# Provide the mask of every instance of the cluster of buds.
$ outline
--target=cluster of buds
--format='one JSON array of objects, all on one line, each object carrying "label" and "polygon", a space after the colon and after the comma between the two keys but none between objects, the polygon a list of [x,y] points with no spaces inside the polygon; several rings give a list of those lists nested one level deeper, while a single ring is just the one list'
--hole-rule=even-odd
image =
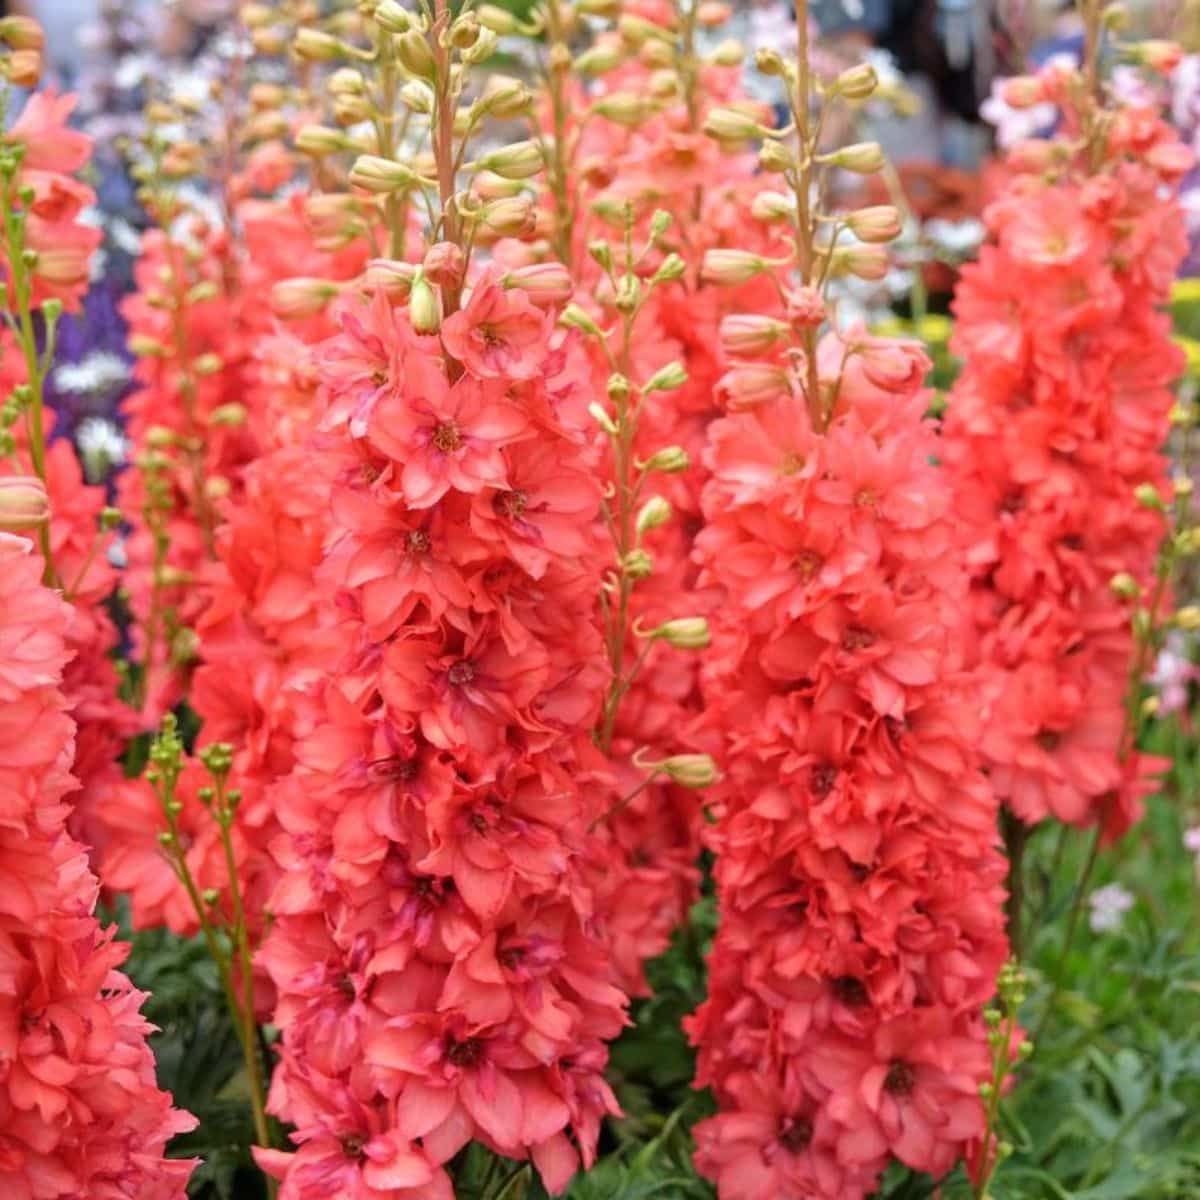
[{"label": "cluster of buds", "polygon": [[766,75],[781,77],[787,86],[793,120],[786,128],[774,129],[731,107],[711,111],[704,130],[723,144],[760,142],[759,163],[765,172],[781,177],[788,191],[765,189],[754,198],[752,213],[763,225],[778,227],[791,245],[779,259],[739,250],[710,250],[705,257],[701,278],[716,285],[739,286],[760,275],[786,273],[780,288],[784,311],[778,316],[727,316],[721,330],[723,349],[734,364],[721,383],[729,408],[746,409],[798,390],[804,394],[814,429],[822,429],[831,418],[837,387],[819,382],[816,359],[817,335],[826,317],[825,289],[830,280],[847,275],[869,281],[880,281],[891,267],[887,245],[901,234],[902,217],[893,205],[875,205],[827,215],[813,201],[828,192],[828,177],[840,171],[866,177],[882,171],[887,163],[878,142],[859,142],[822,153],[819,143],[822,120],[814,116],[814,104],[859,103],[875,93],[879,80],[869,63],[848,67],[827,84],[811,77],[803,48],[798,62],[788,61],[771,49],[756,53],[756,67]]},{"label": "cluster of buds", "polygon": [[[681,362],[667,363],[642,380],[634,378],[632,350],[638,318],[657,289],[680,279],[687,267],[677,252],[663,252],[663,242],[673,219],[664,209],[654,213],[647,235],[640,247],[634,237],[635,219],[632,206],[625,206],[623,240],[616,245],[602,238],[588,243],[589,256],[602,272],[595,297],[615,318],[607,329],[579,303],[566,306],[559,320],[563,325],[581,331],[595,346],[610,370],[606,387],[607,403],[592,401],[590,412],[610,444],[613,484],[604,515],[614,541],[615,563],[605,583],[606,642],[614,676],[596,739],[603,750],[610,750],[620,701],[630,687],[644,653],[631,665],[625,661],[635,587],[654,573],[654,559],[644,543],[645,535],[665,525],[673,516],[671,504],[660,494],[641,499],[655,474],[676,474],[689,468],[689,456],[681,446],[661,447],[640,461],[634,451],[643,405],[648,397],[682,388],[689,377]],[[658,641],[680,649],[702,649],[709,644],[708,624],[704,617],[683,617],[660,623],[648,631],[632,628],[649,646]],[[715,776],[716,767],[706,755],[700,768],[686,755],[688,768],[677,778],[667,760],[654,766],[676,781],[695,787],[707,786]],[[647,270],[648,260],[658,264]]]},{"label": "cluster of buds", "polygon": [[11,86],[29,88],[35,87],[40,80],[43,68],[44,32],[39,24],[29,16],[11,15],[0,19],[0,42],[4,46],[0,56],[0,74]]}]

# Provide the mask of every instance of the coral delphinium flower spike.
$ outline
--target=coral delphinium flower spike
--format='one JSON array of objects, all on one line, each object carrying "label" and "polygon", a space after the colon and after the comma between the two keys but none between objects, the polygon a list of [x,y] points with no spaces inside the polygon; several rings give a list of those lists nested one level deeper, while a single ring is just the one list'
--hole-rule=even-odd
[{"label": "coral delphinium flower spike", "polygon": [[[133,726],[132,715],[117,698],[117,677],[111,655],[118,638],[106,607],[116,585],[116,574],[108,558],[119,514],[106,507],[103,488],[88,486],[71,441],[60,436],[51,441],[55,415],[44,406],[46,381],[54,365],[59,313],[78,310],[88,286],[90,260],[101,234],[82,219],[95,194],[77,176],[90,160],[92,140],[68,125],[76,98],[46,90],[30,92],[20,113],[0,137],[0,250],[7,280],[2,301],[8,318],[0,339],[0,529],[26,531],[36,540],[45,580],[61,589],[74,614],[66,635],[72,652],[62,684],[79,727],[73,771],[81,786],[71,794],[71,832],[89,845],[95,843],[94,813],[121,771],[116,761]],[[32,63],[42,31],[26,17],[0,21],[0,72],[30,88],[37,81]]]},{"label": "coral delphinium flower spike", "polygon": [[[1060,133],[1051,140],[1017,142],[1004,158],[1005,184],[985,214],[991,237],[976,263],[966,268],[957,292],[954,350],[965,359],[945,421],[944,454],[971,529],[972,607],[991,710],[982,745],[993,789],[1018,822],[1032,825],[1047,819],[1096,828],[1100,839],[1118,837],[1137,819],[1159,761],[1139,754],[1135,745],[1140,688],[1170,610],[1168,581],[1176,542],[1163,543],[1171,491],[1164,448],[1170,429],[1172,382],[1183,369],[1163,307],[1186,246],[1185,218],[1176,191],[1193,157],[1154,110],[1107,100],[1097,62],[1104,18],[1099,5],[1088,3],[1088,51],[1082,71],[1050,65],[1040,75],[1009,80],[1005,94],[1015,105],[1053,104],[1061,110]],[[1163,44],[1116,44],[1123,57],[1146,66],[1171,63]]]},{"label": "coral delphinium flower spike", "polygon": [[[333,480],[328,531],[314,586],[331,621],[328,654],[302,681],[321,711],[295,735],[296,768],[269,789],[283,832],[272,844],[281,875],[269,902],[274,924],[259,956],[276,989],[282,1053],[272,1083],[271,1110],[295,1127],[293,1151],[259,1154],[289,1200],[329,1196],[450,1198],[452,1161],[469,1141],[527,1164],[516,1171],[561,1191],[580,1162],[593,1162],[600,1121],[616,1107],[603,1075],[607,1042],[624,1023],[624,996],[615,986],[591,886],[592,826],[608,797],[604,763],[590,740],[609,677],[595,603],[606,561],[585,359],[578,335],[553,320],[570,284],[474,261],[476,246],[530,223],[543,152],[535,139],[487,148],[474,134],[490,116],[519,117],[531,100],[522,84],[476,84],[472,66],[492,53],[497,37],[468,9],[454,16],[443,3],[418,12],[381,0],[333,28],[301,27],[295,44],[315,60],[357,62],[372,129],[346,173],[354,201],[401,256],[376,258],[330,309],[338,331],[315,350],[319,435],[308,449],[317,478]],[[345,147],[340,130],[314,125],[302,136],[334,179]],[[397,118],[405,135],[388,140]]]},{"label": "coral delphinium flower spike", "polygon": [[973,1151],[987,1128],[979,1087],[993,1079],[993,1061],[982,1013],[1007,954],[995,803],[975,757],[977,697],[964,663],[966,575],[948,480],[934,462],[937,446],[922,382],[929,364],[919,344],[834,326],[822,290],[833,273],[876,273],[900,224],[891,208],[826,215],[818,203],[826,171],[872,173],[883,165],[877,144],[822,148],[822,119],[843,97],[870,94],[873,72],[858,66],[819,89],[808,72],[807,5],[798,5],[799,53],[794,62],[760,49],[757,65],[785,81],[792,101],[792,129],[765,133],[761,160],[789,189],[779,202],[792,242],[771,255],[729,248],[706,255],[705,277],[732,285],[765,275],[777,284],[783,312],[730,316],[721,334],[734,363],[721,385],[729,413],[710,428],[704,528],[695,541],[702,583],[719,594],[710,614],[713,643],[702,672],[709,728],[720,741],[724,776],[714,790],[713,848],[720,923],[710,957],[709,998],[688,1024],[699,1053],[698,1083],[712,1087],[720,1112],[696,1127],[697,1164],[726,1200],[778,1195],[863,1200],[891,1159],[939,1176]]},{"label": "coral delphinium flower spike", "polygon": [[[534,9],[533,20],[547,36],[545,92],[541,107],[549,196],[541,206],[537,238],[497,245],[496,252],[511,269],[538,270],[549,247],[569,246],[580,309],[571,318],[607,331],[605,339],[589,331],[594,393],[608,396],[601,425],[613,509],[636,515],[629,495],[647,503],[639,530],[613,521],[617,564],[607,645],[618,674],[598,738],[614,767],[613,809],[598,830],[610,845],[604,907],[624,987],[645,993],[643,963],[663,950],[697,893],[700,810],[693,795],[659,772],[648,779],[640,764],[698,750],[688,731],[699,708],[696,674],[700,644],[704,598],[697,592],[690,557],[692,535],[699,522],[700,454],[720,372],[718,323],[734,296],[699,281],[702,251],[746,237],[743,207],[731,197],[755,189],[755,161],[744,145],[716,140],[702,130],[709,111],[719,103],[737,103],[738,46],[729,43],[704,56],[697,46],[697,29],[715,30],[729,13],[719,5],[589,3]],[[561,35],[586,17],[614,21],[571,60]],[[642,386],[671,363],[677,364],[650,389]],[[564,113],[558,95],[565,85],[571,102]],[[577,79],[553,72],[569,62]],[[679,196],[695,197],[703,203],[678,204]]]},{"label": "coral delphinium flower spike", "polygon": [[64,665],[71,655],[66,634],[76,615],[60,596],[40,582],[43,565],[28,539],[0,530],[0,949],[4,964],[0,1001],[0,1182],[8,1194],[39,1200],[79,1197],[136,1196],[145,1200],[182,1200],[195,1162],[163,1159],[166,1140],[196,1124],[188,1115],[172,1109],[170,1096],[157,1089],[147,1036],[152,1030],[138,1012],[143,997],[117,969],[127,952],[93,917],[99,888],[88,868],[85,849],[67,833],[75,728],[62,687]]}]

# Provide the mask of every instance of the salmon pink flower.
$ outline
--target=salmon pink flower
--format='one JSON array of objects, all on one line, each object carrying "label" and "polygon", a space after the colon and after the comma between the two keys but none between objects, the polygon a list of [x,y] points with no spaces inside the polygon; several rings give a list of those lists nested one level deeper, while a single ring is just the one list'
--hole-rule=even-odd
[{"label": "salmon pink flower", "polygon": [[443,322],[441,334],[446,351],[462,364],[471,375],[480,380],[528,380],[537,372],[549,330],[549,319],[520,289],[505,289],[500,272],[493,270],[477,279],[466,306]]}]

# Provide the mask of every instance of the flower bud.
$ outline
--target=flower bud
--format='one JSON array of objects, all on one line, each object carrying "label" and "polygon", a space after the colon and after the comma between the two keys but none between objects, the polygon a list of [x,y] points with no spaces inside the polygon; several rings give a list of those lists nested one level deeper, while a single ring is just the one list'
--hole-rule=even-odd
[{"label": "flower bud", "polygon": [[344,55],[344,47],[338,38],[319,30],[307,27],[303,27],[298,30],[293,41],[293,50],[299,58],[309,62],[318,62],[331,61]]},{"label": "flower bud", "polygon": [[1122,32],[1128,28],[1131,20],[1129,11],[1123,4],[1113,3],[1106,6],[1101,13],[1101,18],[1103,27],[1114,32]]},{"label": "flower bud", "polygon": [[364,281],[368,288],[381,290],[391,297],[404,297],[409,294],[417,268],[412,263],[386,259],[375,259],[368,262],[364,276]]},{"label": "flower bud", "polygon": [[658,472],[666,474],[680,473],[688,469],[690,462],[687,452],[681,446],[668,446],[654,453],[643,465],[647,472]]},{"label": "flower bud", "polygon": [[434,96],[431,88],[424,82],[420,80],[411,80],[400,89],[400,101],[412,112],[423,115],[428,115],[433,111],[434,103]]},{"label": "flower bud", "polygon": [[732,107],[714,107],[709,111],[703,126],[703,132],[709,136],[724,141],[731,142],[746,141],[766,136],[769,130],[744,112]]},{"label": "flower bud", "polygon": [[350,67],[343,67],[334,72],[327,82],[326,87],[329,94],[334,96],[349,95],[360,96],[366,93],[365,81],[362,75],[357,69]]},{"label": "flower bud", "polygon": [[848,99],[855,100],[865,99],[875,92],[879,82],[877,74],[873,66],[868,63],[862,63],[842,71],[835,80],[834,89],[836,93]]},{"label": "flower bud", "polygon": [[383,31],[394,34],[404,34],[412,28],[412,19],[410,13],[396,0],[378,0],[371,17]]},{"label": "flower bud", "polygon": [[726,316],[720,324],[720,337],[722,348],[727,355],[738,357],[755,357],[769,352],[791,332],[790,325],[769,317],[752,314]]},{"label": "flower bud", "polygon": [[762,257],[746,251],[726,249],[707,250],[702,263],[701,278],[702,282],[724,285],[741,285],[766,270],[767,264]]},{"label": "flower bud", "polygon": [[745,411],[784,397],[790,393],[790,380],[786,372],[780,368],[766,364],[744,364],[736,367],[726,373],[717,384],[730,412]]},{"label": "flower bud", "polygon": [[573,285],[570,273],[561,263],[547,262],[517,268],[507,273],[501,280],[506,288],[517,288],[524,292],[532,302],[540,306],[552,306],[567,301],[573,293]]},{"label": "flower bud", "polygon": [[607,435],[614,436],[618,433],[618,427],[604,408],[597,402],[593,402],[588,405],[588,412]]},{"label": "flower bud", "polygon": [[532,233],[535,227],[533,198],[527,195],[498,199],[484,206],[480,211],[480,217],[484,224],[497,235],[502,236],[520,237]]},{"label": "flower bud", "polygon": [[540,172],[544,165],[541,148],[536,142],[526,139],[487,153],[478,161],[477,167],[494,172],[502,178],[510,180],[523,180],[532,177]]},{"label": "flower bud", "polygon": [[662,526],[670,520],[672,515],[672,509],[670,503],[664,498],[660,496],[654,496],[647,501],[638,512],[635,525],[638,536]]},{"label": "flower bud", "polygon": [[247,417],[247,411],[246,406],[238,402],[229,402],[215,408],[208,417],[208,425],[222,427],[239,427],[245,424]]},{"label": "flower bud", "polygon": [[451,23],[449,38],[450,44],[455,48],[461,50],[468,50],[474,46],[482,27],[473,11],[467,10]]},{"label": "flower bud", "polygon": [[1044,101],[1046,97],[1045,85],[1041,79],[1035,76],[1014,76],[1004,81],[1001,87],[1000,95],[1003,102],[1011,108],[1020,110],[1029,109]]},{"label": "flower bud", "polygon": [[415,29],[409,29],[396,39],[396,51],[403,68],[418,79],[432,80],[436,74],[436,64],[431,50],[425,37]]},{"label": "flower bud", "polygon": [[0,19],[0,39],[14,50],[40,51],[44,48],[45,36],[41,25],[31,17],[16,15]]},{"label": "flower bud", "polygon": [[207,377],[217,374],[224,366],[223,359],[214,352],[207,352],[198,356],[191,364],[193,373],[200,377]]},{"label": "flower bud", "polygon": [[841,147],[827,155],[820,156],[818,160],[857,174],[874,174],[882,169],[886,161],[879,143],[875,142],[862,142]]},{"label": "flower bud", "polygon": [[566,306],[559,318],[559,323],[569,328],[575,328],[586,334],[594,336],[601,336],[601,330],[592,317],[580,305],[571,303]]},{"label": "flower bud", "polygon": [[758,221],[769,222],[793,219],[796,209],[795,197],[774,191],[763,191],[756,194],[751,204],[751,213]]},{"label": "flower bud", "polygon": [[645,97],[634,92],[621,91],[611,93],[596,100],[592,106],[592,112],[618,125],[628,128],[633,128],[643,123],[651,113],[651,106]]},{"label": "flower bud", "polygon": [[472,44],[461,51],[462,61],[467,65],[483,62],[490,58],[497,51],[499,36],[489,29],[483,28],[478,28]]},{"label": "flower bud", "polygon": [[902,221],[898,209],[890,205],[876,205],[856,210],[847,215],[845,219],[847,225],[857,238],[866,243],[886,243],[896,238],[902,230]]},{"label": "flower bud", "polygon": [[679,254],[672,252],[665,257],[651,278],[651,284],[656,285],[666,282],[672,282],[682,278],[686,271],[686,263]]},{"label": "flower bud", "polygon": [[502,36],[510,36],[519,32],[520,24],[516,17],[506,9],[490,4],[484,4],[475,9],[476,18],[481,25]]},{"label": "flower bud", "polygon": [[41,51],[31,50],[15,50],[6,57],[0,60],[0,70],[8,81],[17,87],[34,88],[40,80],[43,67]]},{"label": "flower bud", "polygon": [[633,313],[641,302],[642,294],[641,282],[637,276],[627,272],[618,279],[614,302],[617,309],[623,313]]},{"label": "flower bud", "polygon": [[521,115],[528,110],[532,102],[532,95],[526,85],[519,80],[507,76],[495,75],[489,79],[479,103],[488,114],[501,118],[509,118]]},{"label": "flower bud", "polygon": [[409,299],[409,315],[414,331],[423,334],[436,333],[440,326],[441,315],[437,294],[423,275],[418,274],[412,283]]},{"label": "flower bud", "polygon": [[860,245],[838,248],[833,251],[832,267],[835,274],[850,274],[865,281],[878,282],[885,278],[890,266],[890,259],[885,247],[876,245]]},{"label": "flower bud", "polygon": [[340,126],[347,127],[359,124],[369,119],[374,111],[370,99],[366,96],[350,94],[335,96],[333,104],[334,118]]},{"label": "flower bud", "polygon": [[1134,489],[1133,495],[1137,502],[1145,508],[1160,512],[1165,511],[1165,505],[1157,489],[1151,484],[1147,482],[1139,485]]},{"label": "flower bud", "polygon": [[1173,615],[1173,623],[1177,628],[1187,631],[1194,631],[1200,628],[1200,606],[1192,605],[1180,607]]},{"label": "flower bud", "polygon": [[618,21],[618,30],[623,40],[632,46],[639,47],[646,41],[652,39],[668,41],[673,37],[670,31],[644,18],[631,14],[623,14]]},{"label": "flower bud", "polygon": [[618,43],[605,44],[601,43],[591,47],[576,57],[573,64],[575,71],[584,76],[598,76],[614,69],[622,62],[624,55]]},{"label": "flower bud", "polygon": [[1182,60],[1183,52],[1182,47],[1176,42],[1159,39],[1154,39],[1130,44],[1125,50],[1135,63],[1163,74],[1171,74]]},{"label": "flower bud", "polygon": [[708,754],[682,754],[669,757],[659,764],[659,770],[670,778],[674,782],[691,789],[701,789],[709,786],[717,779],[717,772],[714,760]]},{"label": "flower bud", "polygon": [[755,66],[759,73],[771,77],[782,77],[787,73],[783,58],[776,50],[766,47],[759,47],[755,53]]},{"label": "flower bud", "polygon": [[1129,600],[1138,598],[1141,590],[1135,578],[1129,572],[1119,572],[1110,579],[1109,584],[1110,591],[1119,598]]},{"label": "flower bud", "polygon": [[[675,65],[676,57],[674,49],[670,44],[657,40],[647,40],[638,48],[637,57],[639,62],[649,70],[654,71],[670,68]],[[656,95],[660,94],[651,79],[651,91]]]},{"label": "flower bud", "polygon": [[439,286],[453,285],[463,278],[465,267],[465,259],[462,249],[453,243],[439,241],[428,248],[423,261],[423,272],[426,279]]},{"label": "flower bud", "polygon": [[165,355],[166,349],[162,343],[149,336],[135,333],[129,336],[127,343],[128,348],[136,357],[161,357]]},{"label": "flower bud", "polygon": [[44,484],[35,476],[11,476],[0,478],[0,530],[7,532],[21,532],[34,528],[47,520],[50,514],[50,500]]},{"label": "flower bud", "polygon": [[711,644],[711,634],[707,620],[702,617],[675,618],[663,623],[646,635],[652,639],[665,641],[671,646],[682,649],[703,649]]},{"label": "flower bud", "polygon": [[411,168],[395,161],[372,155],[360,155],[356,160],[350,172],[349,179],[352,185],[374,194],[386,194],[409,187],[415,182],[416,177]]},{"label": "flower bud", "polygon": [[688,376],[686,370],[680,362],[673,362],[661,368],[645,383],[642,389],[644,393],[672,390],[679,388],[687,382]]},{"label": "flower bud", "polygon": [[632,580],[638,580],[650,577],[653,572],[653,559],[647,552],[641,549],[635,549],[624,556],[621,562],[622,573]]},{"label": "flower bud", "polygon": [[351,144],[346,134],[337,129],[315,124],[302,126],[296,136],[296,148],[312,158],[322,158],[330,154],[344,150]]},{"label": "flower bud", "polygon": [[796,165],[795,154],[781,142],[769,138],[762,145],[759,152],[758,161],[763,170],[772,173],[781,173],[793,169]]},{"label": "flower bud", "polygon": [[708,60],[712,65],[729,68],[740,67],[745,55],[745,48],[738,40],[730,38],[722,41],[709,55]]}]

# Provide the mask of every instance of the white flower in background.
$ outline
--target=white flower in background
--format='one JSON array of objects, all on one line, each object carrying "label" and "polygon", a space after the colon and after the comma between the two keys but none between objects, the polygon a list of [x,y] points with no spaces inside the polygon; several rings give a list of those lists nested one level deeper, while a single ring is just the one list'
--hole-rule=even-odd
[{"label": "white flower in background", "polygon": [[107,392],[126,382],[130,376],[130,365],[118,355],[109,351],[97,350],[76,362],[65,362],[54,368],[53,381],[56,391],[84,395],[93,395]]},{"label": "white flower in background", "polygon": [[1185,849],[1195,857],[1195,869],[1198,880],[1200,880],[1200,826],[1194,826],[1189,828],[1184,832],[1182,841]]},{"label": "white flower in background", "polygon": [[1093,891],[1089,897],[1090,914],[1089,921],[1091,929],[1098,933],[1115,931],[1122,925],[1124,915],[1134,906],[1134,896],[1118,883],[1111,883]]},{"label": "white flower in background", "polygon": [[1057,109],[1053,104],[1043,103],[1024,109],[1013,108],[1003,98],[1004,79],[995,79],[992,84],[991,94],[980,107],[980,116],[995,127],[997,141],[1000,147],[1007,148],[1018,142],[1044,133],[1053,126],[1057,116]]},{"label": "white flower in background", "polygon": [[1189,684],[1198,678],[1200,672],[1188,654],[1188,647],[1177,630],[1169,635],[1166,645],[1159,653],[1150,682],[1158,690],[1159,712],[1164,715],[1184,709],[1188,702]]},{"label": "white flower in background", "polygon": [[934,217],[925,222],[924,231],[926,239],[944,256],[959,260],[973,257],[985,238],[986,229],[982,221],[975,218],[956,220]]},{"label": "white flower in background", "polygon": [[75,438],[87,478],[91,483],[105,479],[112,469],[125,461],[128,453],[128,443],[116,423],[104,417],[92,416],[82,420],[76,428]]}]

